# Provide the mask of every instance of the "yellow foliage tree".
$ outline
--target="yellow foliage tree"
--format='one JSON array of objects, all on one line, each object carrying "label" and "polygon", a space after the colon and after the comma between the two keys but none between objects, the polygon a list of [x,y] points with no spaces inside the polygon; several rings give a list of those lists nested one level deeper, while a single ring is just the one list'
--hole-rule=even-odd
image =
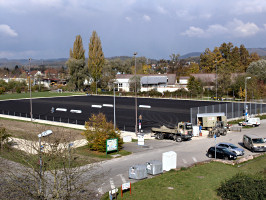
[{"label": "yellow foliage tree", "polygon": [[238,94],[241,99],[245,98],[245,93],[246,93],[245,89],[242,89],[242,87],[240,87]]},{"label": "yellow foliage tree", "polygon": [[85,123],[85,126],[86,130],[82,133],[86,138],[88,142],[88,145],[90,149],[95,151],[104,152],[106,151],[106,141],[107,139],[118,138],[118,149],[122,149],[123,140],[120,137],[120,132],[118,129],[114,130],[113,123],[107,121],[105,116],[102,112],[97,115],[93,114],[92,115],[88,122]]}]

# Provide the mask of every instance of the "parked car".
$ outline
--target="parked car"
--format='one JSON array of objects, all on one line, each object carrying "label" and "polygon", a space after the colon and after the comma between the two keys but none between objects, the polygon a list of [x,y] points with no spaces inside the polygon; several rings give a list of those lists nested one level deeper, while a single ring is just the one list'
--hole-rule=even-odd
[{"label": "parked car", "polygon": [[[224,147],[216,147],[216,158],[218,158],[228,160],[233,160],[237,159],[237,155],[233,152]],[[210,158],[214,158],[215,156],[215,147],[210,147],[207,152],[207,156]]]},{"label": "parked car", "polygon": [[242,122],[237,123],[240,125],[238,126],[254,126],[252,127],[258,126],[262,123],[260,123],[260,118],[256,117],[257,118],[249,118],[249,119]]},{"label": "parked car", "polygon": [[257,151],[266,151],[266,143],[264,138],[253,134],[245,134],[243,137],[243,144],[246,148],[251,150],[252,152]]},{"label": "parked car", "polygon": [[225,142],[220,142],[222,143],[219,143],[215,146],[220,147],[224,147],[235,153],[237,156],[241,156],[244,155],[244,149],[240,148],[233,144]]}]

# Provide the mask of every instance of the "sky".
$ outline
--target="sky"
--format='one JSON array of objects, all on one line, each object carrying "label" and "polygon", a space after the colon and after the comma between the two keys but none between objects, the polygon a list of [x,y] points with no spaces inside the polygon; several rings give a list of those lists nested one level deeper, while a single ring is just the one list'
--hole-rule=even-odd
[{"label": "sky", "polygon": [[138,56],[154,59],[170,59],[169,55],[174,54],[182,55],[193,52],[203,52],[207,47],[211,50],[225,42],[232,42],[235,47],[244,44],[246,48],[266,48],[266,0],[260,0],[0,0],[0,58],[17,59],[25,59],[30,58],[34,59],[67,58],[77,35],[81,35],[85,51],[85,56],[88,57],[88,46],[92,31],[96,31],[101,40],[105,57],[122,56],[132,56],[136,51]]}]

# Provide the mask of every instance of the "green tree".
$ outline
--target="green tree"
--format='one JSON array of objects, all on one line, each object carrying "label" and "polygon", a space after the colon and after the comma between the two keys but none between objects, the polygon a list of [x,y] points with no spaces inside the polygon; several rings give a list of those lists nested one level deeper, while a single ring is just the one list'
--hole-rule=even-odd
[{"label": "green tree", "polygon": [[231,84],[231,73],[228,73],[228,66],[224,64],[220,66],[217,71],[218,77],[218,81],[217,79],[218,85],[218,90],[220,95],[222,95],[226,94],[229,90],[229,88]]},{"label": "green tree", "polygon": [[196,80],[194,76],[191,76],[188,81],[188,83],[187,87],[191,94],[194,95],[202,94],[203,90],[203,86],[201,81],[200,80]]},{"label": "green tree", "polygon": [[83,47],[82,39],[80,35],[77,35],[73,45],[73,49],[74,50],[70,49],[70,56],[66,64],[68,67],[69,72],[70,76],[70,80],[69,81],[71,85],[74,85],[75,89],[79,90],[83,88],[87,72],[87,69],[85,65],[85,51]]},{"label": "green tree", "polygon": [[102,52],[102,48],[101,41],[96,32],[97,31],[93,31],[92,35],[90,38],[89,47],[88,64],[88,68],[89,74],[92,80],[96,85],[96,89],[97,88],[97,84],[100,79],[101,79],[102,75],[102,71],[105,60],[103,50]]},{"label": "green tree", "polygon": [[266,60],[260,60],[256,62],[253,62],[249,65],[247,69],[247,73],[251,74],[251,75],[255,76],[260,80],[262,80],[265,84],[266,82]]},{"label": "green tree", "polygon": [[86,122],[85,126],[86,130],[82,133],[86,138],[88,142],[88,145],[90,149],[95,151],[104,152],[106,151],[106,141],[107,139],[118,138],[118,149],[122,149],[123,140],[120,137],[120,133],[118,129],[114,131],[114,128],[113,123],[107,121],[105,116],[102,112],[97,115],[93,114],[92,115],[88,122]]},{"label": "green tree", "polygon": [[249,53],[248,51],[243,44],[241,45],[240,46],[240,50],[239,48],[241,63],[241,68],[242,72],[245,72],[250,62],[249,59]]},{"label": "green tree", "polygon": [[200,55],[200,69],[204,72],[209,73],[213,71],[213,66],[215,61],[213,53],[211,52],[209,48],[207,48],[204,53]]}]

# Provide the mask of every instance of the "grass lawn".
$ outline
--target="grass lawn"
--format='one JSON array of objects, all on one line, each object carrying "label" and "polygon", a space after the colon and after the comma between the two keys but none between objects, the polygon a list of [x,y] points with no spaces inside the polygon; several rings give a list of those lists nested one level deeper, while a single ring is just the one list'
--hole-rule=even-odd
[{"label": "grass lawn", "polygon": [[[216,194],[216,190],[222,182],[230,178],[236,174],[241,172],[254,174],[260,172],[264,173],[265,177],[266,163],[266,155],[264,155],[242,164],[234,166],[221,163],[217,162],[213,162],[204,164],[199,164],[194,166],[190,168],[182,168],[182,170],[176,171],[177,170],[172,170],[161,175],[158,175],[150,179],[146,179],[132,184],[132,194],[128,191],[123,193],[123,198],[121,198],[120,189],[119,190],[119,194],[117,199],[122,199],[155,200],[162,200],[160,199],[169,200],[185,200],[204,199],[209,200],[222,199]],[[108,195],[107,193],[101,198],[104,200],[108,200]]]},{"label": "grass lawn", "polygon": [[[51,92],[32,92],[32,98],[45,97],[50,97],[63,96],[80,95],[84,95],[84,93],[72,92],[65,92],[61,93]],[[13,99],[30,98],[30,93],[7,93],[9,94],[4,94],[0,95],[0,100]]]}]

